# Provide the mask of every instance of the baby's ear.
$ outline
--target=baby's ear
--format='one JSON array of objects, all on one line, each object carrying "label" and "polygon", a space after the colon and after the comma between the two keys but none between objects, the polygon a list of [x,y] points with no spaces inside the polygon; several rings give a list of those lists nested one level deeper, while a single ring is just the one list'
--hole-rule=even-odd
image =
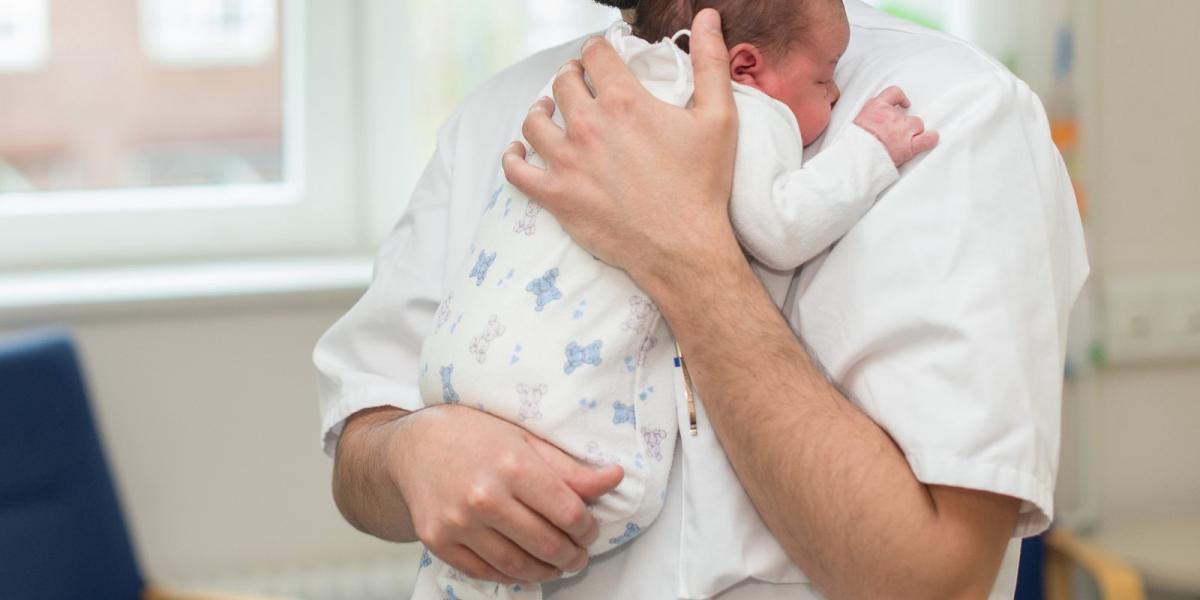
[{"label": "baby's ear", "polygon": [[745,85],[755,86],[762,75],[765,67],[765,63],[762,52],[752,44],[743,42],[730,49],[730,75],[732,80]]}]

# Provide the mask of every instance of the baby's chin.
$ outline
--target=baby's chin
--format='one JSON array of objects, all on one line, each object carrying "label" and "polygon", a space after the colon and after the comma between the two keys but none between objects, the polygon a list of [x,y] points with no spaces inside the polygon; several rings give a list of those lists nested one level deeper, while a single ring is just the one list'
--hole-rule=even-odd
[{"label": "baby's chin", "polygon": [[814,133],[806,135],[802,132],[802,138],[803,147],[807,148],[813,144],[822,137],[827,130],[829,124],[826,124]]}]

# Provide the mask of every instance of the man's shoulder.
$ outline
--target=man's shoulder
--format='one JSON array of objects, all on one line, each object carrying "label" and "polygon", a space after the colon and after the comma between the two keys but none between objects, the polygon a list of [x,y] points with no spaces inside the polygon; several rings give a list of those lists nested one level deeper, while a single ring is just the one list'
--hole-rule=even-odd
[{"label": "man's shoulder", "polygon": [[497,73],[469,94],[460,106],[459,116],[474,115],[483,123],[495,123],[494,119],[497,114],[512,116],[514,109],[523,114],[561,66],[571,59],[578,57],[582,43],[586,37],[581,37],[569,42],[540,51]]},{"label": "man's shoulder", "polygon": [[848,5],[852,30],[852,45],[843,61],[844,66],[855,72],[858,77],[867,81],[890,80],[894,83],[910,85],[904,89],[919,96],[936,95],[975,80],[985,79],[991,81],[991,87],[1024,86],[1002,63],[970,43],[943,32],[935,31],[874,9],[858,2]]}]

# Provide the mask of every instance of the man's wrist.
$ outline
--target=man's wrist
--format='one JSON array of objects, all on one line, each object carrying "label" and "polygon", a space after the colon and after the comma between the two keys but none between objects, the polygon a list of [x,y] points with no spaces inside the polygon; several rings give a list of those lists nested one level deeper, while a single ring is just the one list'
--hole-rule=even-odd
[{"label": "man's wrist", "polygon": [[[729,232],[704,238],[697,234],[696,238],[710,241],[705,246],[676,254],[655,270],[632,274],[635,280],[651,298],[675,330],[699,319],[699,313],[706,313],[718,303],[729,301],[741,295],[747,283],[758,283],[740,246],[730,227]],[[678,338],[681,332],[675,331]]]},{"label": "man's wrist", "polygon": [[[396,484],[396,477],[392,470],[393,461],[389,455],[392,449],[395,430],[403,425],[402,421],[409,412],[391,407],[379,407],[358,412],[349,418],[342,432],[335,459],[333,494],[338,508],[349,523],[361,531],[392,541],[410,541],[414,539],[406,503]],[[380,515],[394,515],[390,519],[382,520]]]}]

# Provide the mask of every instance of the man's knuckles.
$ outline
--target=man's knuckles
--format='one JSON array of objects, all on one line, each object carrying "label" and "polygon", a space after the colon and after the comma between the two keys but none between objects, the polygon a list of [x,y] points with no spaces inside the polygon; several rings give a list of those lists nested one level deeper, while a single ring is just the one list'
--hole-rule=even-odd
[{"label": "man's knuckles", "polygon": [[435,554],[441,555],[447,551],[452,545],[449,533],[443,525],[436,523],[431,523],[421,524],[414,524],[415,532],[419,540],[423,543]]},{"label": "man's knuckles", "polygon": [[546,539],[539,540],[536,544],[533,550],[535,555],[556,564],[561,562],[564,563],[574,558],[575,552],[560,538],[552,536],[547,536]]},{"label": "man's knuckles", "polygon": [[505,479],[510,481],[525,476],[527,468],[525,462],[516,452],[509,450],[501,452],[496,459],[495,468],[498,474]]},{"label": "man's knuckles", "polygon": [[632,90],[621,88],[616,88],[609,90],[600,98],[601,104],[609,114],[624,115],[631,113],[637,108],[640,97],[636,92],[639,90]]},{"label": "man's knuckles", "polygon": [[464,496],[464,501],[468,509],[475,513],[487,516],[493,516],[499,512],[505,491],[495,484],[480,482],[472,485]]},{"label": "man's knuckles", "polygon": [[582,502],[565,503],[558,509],[558,513],[560,521],[565,524],[571,534],[578,535],[583,535],[588,528],[590,516]]}]

